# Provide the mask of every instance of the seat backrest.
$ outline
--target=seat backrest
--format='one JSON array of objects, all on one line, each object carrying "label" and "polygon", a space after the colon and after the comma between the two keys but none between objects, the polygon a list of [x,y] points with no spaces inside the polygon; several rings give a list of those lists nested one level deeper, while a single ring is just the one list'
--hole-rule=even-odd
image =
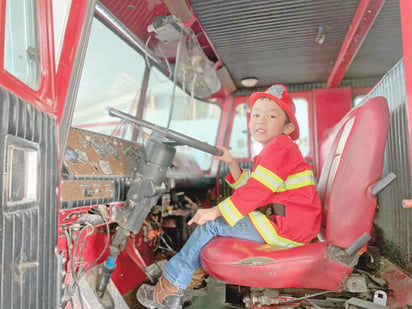
[{"label": "seat backrest", "polygon": [[330,244],[346,249],[356,239],[364,233],[370,233],[372,227],[376,205],[376,197],[371,192],[371,188],[380,178],[382,173],[385,144],[390,120],[387,102],[384,97],[373,97],[363,104],[353,109],[339,122],[331,133],[332,141],[319,178],[318,189],[321,201],[324,209],[322,226],[325,232],[326,239]]}]

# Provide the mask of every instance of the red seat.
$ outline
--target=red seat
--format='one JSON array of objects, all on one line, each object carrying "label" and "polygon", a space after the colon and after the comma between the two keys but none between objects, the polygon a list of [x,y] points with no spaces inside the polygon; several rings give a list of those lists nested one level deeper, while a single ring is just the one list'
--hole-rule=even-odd
[{"label": "red seat", "polygon": [[372,186],[379,181],[382,173],[385,144],[390,120],[386,99],[382,97],[375,97],[349,112],[335,128],[333,134],[334,138],[330,145],[330,149],[323,166],[318,185],[318,189],[324,210],[322,226],[325,241],[312,243],[299,247],[282,249],[250,241],[227,237],[218,237],[209,242],[203,249],[201,253],[202,266],[211,276],[231,284],[270,288],[285,288],[289,287],[322,289],[338,291],[342,289],[346,278],[350,275],[358,260],[359,252],[366,250],[365,240],[355,241],[361,236],[371,231],[376,205],[376,198],[371,191]]}]

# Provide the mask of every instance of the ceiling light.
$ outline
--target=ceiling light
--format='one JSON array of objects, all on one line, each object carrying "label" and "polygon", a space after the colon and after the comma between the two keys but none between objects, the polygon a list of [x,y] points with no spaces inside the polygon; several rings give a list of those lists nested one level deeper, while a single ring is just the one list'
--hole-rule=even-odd
[{"label": "ceiling light", "polygon": [[241,83],[244,87],[248,87],[248,88],[256,86],[257,82],[258,84],[258,79],[254,77],[247,77],[249,78],[244,78],[240,81]]}]

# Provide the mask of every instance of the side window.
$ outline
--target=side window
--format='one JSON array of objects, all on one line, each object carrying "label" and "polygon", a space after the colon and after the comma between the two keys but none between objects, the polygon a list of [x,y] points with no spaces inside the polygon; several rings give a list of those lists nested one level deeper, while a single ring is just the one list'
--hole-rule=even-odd
[{"label": "side window", "polygon": [[296,113],[295,115],[297,119],[299,125],[300,133],[300,137],[296,142],[300,149],[304,158],[310,154],[310,145],[309,122],[309,114],[308,103],[305,99],[297,98],[293,100],[295,104],[296,109]]},{"label": "side window", "polygon": [[5,40],[4,61],[4,69],[10,73],[33,89],[39,88],[40,74],[40,66],[39,49],[37,19],[37,0],[8,0],[6,3]]},{"label": "side window", "polygon": [[355,95],[357,96],[353,97],[352,102],[352,106],[354,106],[354,107],[359,105],[363,100],[365,98],[365,94],[358,94],[360,95]]},{"label": "side window", "polygon": [[108,135],[114,135],[126,139],[132,139],[132,134],[134,127],[130,124],[110,116],[106,111],[109,106],[130,114],[136,114],[145,68],[145,61],[143,56],[137,52],[115,34],[95,17],[92,27],[89,42],[82,74],[74,113],[73,117],[72,126]]},{"label": "side window", "polygon": [[233,122],[233,125],[231,133],[229,146],[231,155],[236,158],[249,158],[248,143],[248,121],[247,116],[249,109],[248,103],[243,103],[238,105],[237,105]]},{"label": "side window", "polygon": [[[150,76],[143,113],[143,119],[153,123],[164,127],[168,127],[173,130],[212,145],[215,145],[217,137],[219,123],[221,115],[221,109],[219,105],[197,99],[189,95],[178,87],[174,87],[173,82],[169,79],[156,68],[152,66]],[[202,170],[209,170],[213,160],[213,156],[187,146],[178,146],[178,151],[192,156],[198,163]]]}]

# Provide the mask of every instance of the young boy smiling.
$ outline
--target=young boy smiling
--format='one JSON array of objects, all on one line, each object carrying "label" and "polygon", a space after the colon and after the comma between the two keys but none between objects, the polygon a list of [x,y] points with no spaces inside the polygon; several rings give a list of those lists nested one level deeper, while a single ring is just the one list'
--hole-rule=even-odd
[{"label": "young boy smiling", "polygon": [[303,245],[314,239],[320,230],[321,208],[311,167],[303,158],[301,152],[294,141],[299,137],[299,128],[295,115],[295,106],[284,85],[273,85],[264,92],[255,92],[250,96],[249,103],[251,110],[249,129],[251,136],[257,141],[264,144],[264,149],[253,159],[253,170],[251,175],[241,169],[227,149],[223,148],[223,156],[216,157],[227,164],[230,172],[226,180],[235,190],[233,194],[214,207],[207,209],[199,209],[188,224],[196,223],[198,225],[179,253],[171,258],[156,286],[142,285],[136,296],[142,305],[152,308],[181,308],[184,291],[189,284],[195,271],[200,267],[200,250],[215,236],[228,236],[246,239],[281,247],[291,247]]}]

